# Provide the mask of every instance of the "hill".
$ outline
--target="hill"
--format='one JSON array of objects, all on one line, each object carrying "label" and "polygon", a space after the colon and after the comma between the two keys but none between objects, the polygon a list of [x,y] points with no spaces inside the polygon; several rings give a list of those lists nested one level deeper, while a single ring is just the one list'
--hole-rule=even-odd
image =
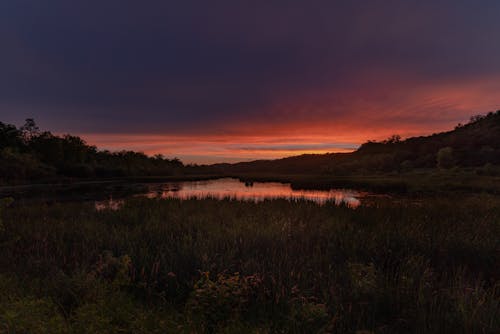
[{"label": "hill", "polygon": [[226,173],[313,174],[328,174],[343,175],[360,174],[379,172],[397,172],[406,171],[417,168],[435,168],[438,164],[438,154],[441,161],[440,168],[487,166],[500,164],[500,110],[483,116],[471,116],[470,122],[464,125],[459,124],[454,130],[435,134],[429,136],[413,137],[402,141],[397,135],[381,142],[370,141],[364,144],[355,152],[347,153],[309,154],[274,160],[261,160],[231,164],[218,164],[210,166],[213,172]]}]

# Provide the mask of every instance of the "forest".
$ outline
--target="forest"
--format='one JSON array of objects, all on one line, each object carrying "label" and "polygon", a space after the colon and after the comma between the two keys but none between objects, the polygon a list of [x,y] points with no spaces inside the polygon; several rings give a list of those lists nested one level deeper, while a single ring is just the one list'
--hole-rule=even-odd
[{"label": "forest", "polygon": [[177,159],[166,159],[161,155],[149,157],[143,153],[130,151],[110,152],[106,150],[98,150],[96,146],[89,145],[80,137],[69,135],[57,136],[48,131],[40,131],[33,119],[27,119],[25,124],[19,127],[9,124],[0,123],[0,182],[8,183],[21,182],[31,182],[45,180],[58,180],[62,178],[81,179],[157,175],[173,175],[182,171],[183,163]]}]

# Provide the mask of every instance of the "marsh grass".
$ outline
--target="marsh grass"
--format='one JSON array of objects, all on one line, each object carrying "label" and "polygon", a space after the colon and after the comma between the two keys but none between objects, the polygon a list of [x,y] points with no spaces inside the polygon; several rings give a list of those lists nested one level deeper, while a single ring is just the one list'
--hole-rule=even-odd
[{"label": "marsh grass", "polygon": [[121,209],[96,211],[90,203],[23,204],[19,201],[1,211],[3,227],[0,233],[0,332],[79,333],[89,332],[114,333],[315,333],[353,333],[357,331],[380,333],[497,333],[500,328],[499,238],[500,234],[500,198],[489,195],[420,200],[417,206],[413,200],[392,201],[381,199],[373,204],[353,210],[343,206],[327,205],[322,206],[306,201],[266,200],[259,203],[209,199],[191,200],[132,198]]},{"label": "marsh grass", "polygon": [[314,175],[309,174],[296,175],[250,174],[232,175],[241,181],[282,182],[291,184],[292,189],[311,189],[328,190],[334,188],[362,189],[380,193],[428,194],[448,194],[452,192],[459,192],[464,194],[481,193],[500,194],[500,178],[498,174],[488,175],[483,168],[456,168],[449,170],[427,169],[414,170],[406,172],[376,173],[342,176],[324,174]]}]

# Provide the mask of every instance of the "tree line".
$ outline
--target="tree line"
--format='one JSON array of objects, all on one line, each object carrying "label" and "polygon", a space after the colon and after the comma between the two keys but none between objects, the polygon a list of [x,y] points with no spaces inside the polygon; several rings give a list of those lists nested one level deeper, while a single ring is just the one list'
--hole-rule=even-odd
[{"label": "tree line", "polygon": [[0,122],[0,182],[11,183],[18,181],[28,181],[59,178],[105,178],[134,176],[175,175],[181,172],[184,166],[178,158],[168,159],[161,155],[149,156],[140,152],[127,151],[111,152],[107,150],[98,150],[96,146],[87,144],[82,138],[68,134],[64,135],[55,135],[48,131],[41,131],[33,119],[26,119],[25,125],[18,127]]},{"label": "tree line", "polygon": [[420,137],[414,137],[403,140],[400,136],[394,135],[383,141],[369,141],[361,145],[355,152],[347,153],[309,154],[274,160],[261,160],[231,164],[218,164],[206,166],[190,165],[186,166],[178,159],[166,159],[162,155],[148,156],[143,153],[131,151],[112,152],[98,149],[77,136],[69,135],[55,135],[48,131],[41,131],[32,119],[27,119],[24,125],[18,128],[13,125],[0,122],[0,183],[10,183],[58,178],[104,178],[183,175],[210,175],[221,176],[225,175],[260,174],[273,175],[290,174],[365,175],[377,173],[402,173],[425,169],[475,168],[478,172],[491,175],[498,174],[500,170],[500,110],[485,115],[473,116],[467,124],[460,124],[453,130]]}]

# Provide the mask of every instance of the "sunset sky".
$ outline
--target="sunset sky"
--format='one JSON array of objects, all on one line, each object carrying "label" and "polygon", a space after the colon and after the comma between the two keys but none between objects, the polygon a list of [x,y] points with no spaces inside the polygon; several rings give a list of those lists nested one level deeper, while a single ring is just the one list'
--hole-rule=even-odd
[{"label": "sunset sky", "polygon": [[447,130],[474,115],[500,109],[500,0],[409,0],[283,1],[188,0],[174,1],[73,1],[7,0],[0,2],[0,121],[21,125],[26,117],[34,118],[43,130],[80,135],[90,144],[113,150],[129,149],[179,158],[185,162],[207,163],[281,157],[300,154],[350,151],[369,139],[379,140],[395,133],[405,137]]}]

